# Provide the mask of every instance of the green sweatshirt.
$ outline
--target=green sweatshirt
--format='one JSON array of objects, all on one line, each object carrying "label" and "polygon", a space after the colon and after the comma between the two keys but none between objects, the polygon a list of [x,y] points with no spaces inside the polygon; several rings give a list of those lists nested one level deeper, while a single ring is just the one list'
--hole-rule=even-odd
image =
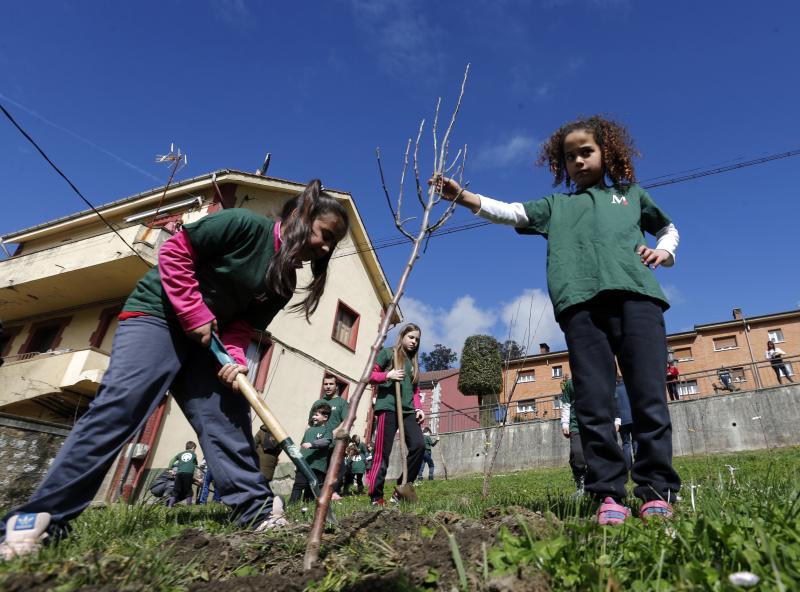
[{"label": "green sweatshirt", "polygon": [[[404,367],[405,371],[405,378],[400,382],[401,388],[401,392],[402,410],[404,414],[414,413],[414,396],[415,386],[412,381],[413,377],[413,367],[410,360],[406,359]],[[375,411],[387,411],[396,412],[395,380],[388,380],[377,385],[376,403],[374,407]],[[393,348],[384,348],[377,356],[375,364],[383,371],[388,371],[394,368],[393,358],[394,354]]]},{"label": "green sweatshirt", "polygon": [[175,468],[178,473],[193,473],[197,467],[198,463],[196,454],[190,450],[186,450],[177,454],[170,460],[168,467],[171,468]]},{"label": "green sweatshirt", "polygon": [[[257,329],[264,330],[277,313],[286,306],[289,299],[280,297],[266,286],[265,279],[269,264],[274,254],[274,220],[246,209],[234,208],[213,213],[183,227],[196,254],[195,274],[205,303],[222,326],[234,320],[244,320]],[[124,312],[142,312],[170,320],[176,319],[176,314],[162,286],[158,267],[156,265],[139,281],[123,307]]]},{"label": "green sweatshirt", "polygon": [[523,204],[530,226],[516,229],[520,234],[539,234],[548,239],[547,268],[548,286],[556,318],[570,306],[587,301],[603,291],[626,291],[652,297],[666,310],[669,304],[652,271],[643,265],[635,249],[644,243],[644,231],[654,235],[671,223],[670,219],[653,201],[645,190],[635,184],[626,189],[598,186],[570,194],[554,194]]}]

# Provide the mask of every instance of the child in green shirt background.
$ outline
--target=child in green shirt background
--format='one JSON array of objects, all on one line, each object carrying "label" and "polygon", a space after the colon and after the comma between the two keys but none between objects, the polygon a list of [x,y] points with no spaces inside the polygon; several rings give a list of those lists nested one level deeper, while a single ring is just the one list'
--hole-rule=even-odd
[{"label": "child in green shirt background", "polygon": [[424,446],[423,460],[420,466],[417,478],[418,481],[422,481],[425,466],[427,463],[428,469],[428,480],[434,480],[434,470],[435,468],[432,456],[432,448],[439,443],[439,437],[434,438],[429,427],[423,428]]},{"label": "child in green shirt background", "polygon": [[349,495],[349,489],[355,481],[356,487],[356,495],[360,495],[364,492],[363,478],[366,468],[366,447],[358,441],[358,436],[354,436],[346,451],[346,473],[343,491],[343,495]]},{"label": "child in green shirt background", "polygon": [[193,488],[194,474],[198,464],[198,460],[195,452],[197,445],[192,441],[188,441],[185,446],[185,450],[177,454],[169,461],[168,466],[175,470],[175,477],[173,494],[167,502],[167,506],[171,507],[185,499],[187,500],[187,504],[191,505],[193,500]]},{"label": "child in green shirt background", "polygon": [[[632,514],[621,502],[626,496],[627,469],[614,429],[615,355],[630,396],[635,436],[640,446],[631,474],[637,485],[633,492],[644,502],[639,512],[642,519],[672,516],[672,502],[680,488],[680,479],[672,465],[672,427],[665,397],[666,338],[663,313],[670,305],[651,271],[659,266],[673,266],[679,238],[677,229],[644,189],[635,183],[633,156],[639,155],[625,126],[599,116],[573,121],[561,127],[542,145],[538,163],[547,165],[554,176],[554,187],[564,182],[568,191],[528,202],[505,203],[465,190],[455,180],[438,176],[428,180],[446,200],[453,200],[492,222],[514,226],[520,234],[540,234],[548,240],[547,269],[548,287],[556,318],[565,335],[575,390],[574,408],[587,467],[584,489],[601,502],[596,518],[602,525],[622,522]],[[644,238],[644,231],[657,237],[656,248],[649,248]]]},{"label": "child in green shirt background", "polygon": [[[319,483],[323,483],[328,465],[328,452],[333,438],[328,423],[331,412],[331,406],[326,403],[318,405],[312,413],[310,424],[303,437],[301,445],[301,453],[316,476]],[[295,475],[295,479],[290,498],[290,503],[305,500],[313,499],[314,496],[306,477],[298,470]]]}]

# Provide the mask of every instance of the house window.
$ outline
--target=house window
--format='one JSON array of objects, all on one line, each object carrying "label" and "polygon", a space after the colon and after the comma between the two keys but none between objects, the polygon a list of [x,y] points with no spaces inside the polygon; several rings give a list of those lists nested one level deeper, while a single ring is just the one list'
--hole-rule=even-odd
[{"label": "house window", "polygon": [[116,306],[105,309],[100,313],[98,326],[94,333],[90,336],[89,341],[90,346],[96,348],[100,348],[111,325],[122,309],[122,305],[116,305]]},{"label": "house window", "polygon": [[794,372],[792,366],[792,364],[788,362],[784,362],[784,366],[786,370],[786,376],[794,376]]},{"label": "house window", "polygon": [[17,327],[13,327],[5,328],[2,336],[0,336],[0,357],[6,357],[10,352],[12,343],[16,337],[22,330],[22,325]]},{"label": "house window", "polygon": [[731,367],[730,370],[730,374],[733,382],[738,383],[746,382],[746,375],[743,367]]},{"label": "house window", "polygon": [[737,343],[736,336],[732,335],[733,336],[728,336],[716,338],[713,339],[714,351],[720,351],[734,349],[738,347]]},{"label": "house window", "polygon": [[524,400],[517,402],[517,414],[528,413],[536,413],[536,402],[534,398],[529,400]]},{"label": "house window", "polygon": [[530,370],[532,371],[519,372],[517,379],[517,383],[526,383],[535,381],[535,370]]},{"label": "house window", "polygon": [[689,380],[685,381],[679,382],[678,387],[678,392],[680,396],[692,395],[698,393],[698,385],[696,380]]},{"label": "house window", "polygon": [[561,400],[560,395],[556,395],[554,398],[553,403],[553,408],[556,409],[560,409],[561,407]]},{"label": "house window", "polygon": [[768,331],[768,340],[774,343],[779,343],[784,342],[784,336],[781,329],[774,329]]},{"label": "house window", "polygon": [[52,319],[38,323],[32,325],[27,341],[20,350],[19,354],[32,353],[41,353],[53,350],[60,344],[65,327],[69,324],[71,317],[63,317],[65,318]]},{"label": "house window", "polygon": [[338,303],[332,335],[332,339],[351,350],[355,351],[360,315],[340,300]]},{"label": "house window", "polygon": [[274,342],[259,335],[259,341],[251,340],[246,356],[248,361],[248,367],[251,367],[254,374],[253,385],[257,391],[266,395],[271,361],[274,350]]},{"label": "house window", "polygon": [[683,347],[681,348],[675,348],[673,352],[674,358],[677,361],[689,361],[693,360],[692,352],[691,347]]},{"label": "house window", "polygon": [[563,367],[559,365],[560,366],[553,366],[552,369],[552,378],[562,378],[563,376]]}]

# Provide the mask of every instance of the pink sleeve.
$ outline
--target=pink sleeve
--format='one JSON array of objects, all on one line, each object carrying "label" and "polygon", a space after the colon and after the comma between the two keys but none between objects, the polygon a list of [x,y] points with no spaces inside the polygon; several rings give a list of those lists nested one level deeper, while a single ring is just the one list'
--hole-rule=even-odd
[{"label": "pink sleeve", "polygon": [[245,321],[241,320],[231,322],[220,333],[220,339],[226,347],[227,351],[234,359],[238,363],[246,366],[247,364],[245,353],[249,345],[253,329],[251,325]]},{"label": "pink sleeve", "polygon": [[415,386],[415,390],[413,396],[413,406],[415,410],[418,410],[422,408],[421,400],[420,395],[420,391],[419,386]]},{"label": "pink sleeve", "polygon": [[162,285],[182,327],[186,331],[190,331],[215,319],[214,315],[206,305],[203,300],[195,274],[196,254],[185,231],[181,231],[164,243],[160,249],[158,257],[158,264]]},{"label": "pink sleeve", "polygon": [[383,383],[387,381],[387,376],[388,372],[382,371],[379,365],[375,363],[370,379],[370,384],[378,384]]}]

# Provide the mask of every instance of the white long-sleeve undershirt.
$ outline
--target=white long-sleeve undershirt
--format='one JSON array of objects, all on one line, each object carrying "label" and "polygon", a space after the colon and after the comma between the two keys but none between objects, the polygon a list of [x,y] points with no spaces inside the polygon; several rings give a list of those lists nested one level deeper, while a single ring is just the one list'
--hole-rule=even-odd
[{"label": "white long-sleeve undershirt", "polygon": [[[476,194],[480,200],[480,209],[475,214],[495,223],[513,226],[517,228],[524,228],[531,225],[522,203],[518,202],[507,203],[478,194]],[[656,249],[666,250],[672,257],[661,265],[668,268],[675,264],[676,253],[680,238],[678,231],[674,224],[670,223],[656,233]]]}]

